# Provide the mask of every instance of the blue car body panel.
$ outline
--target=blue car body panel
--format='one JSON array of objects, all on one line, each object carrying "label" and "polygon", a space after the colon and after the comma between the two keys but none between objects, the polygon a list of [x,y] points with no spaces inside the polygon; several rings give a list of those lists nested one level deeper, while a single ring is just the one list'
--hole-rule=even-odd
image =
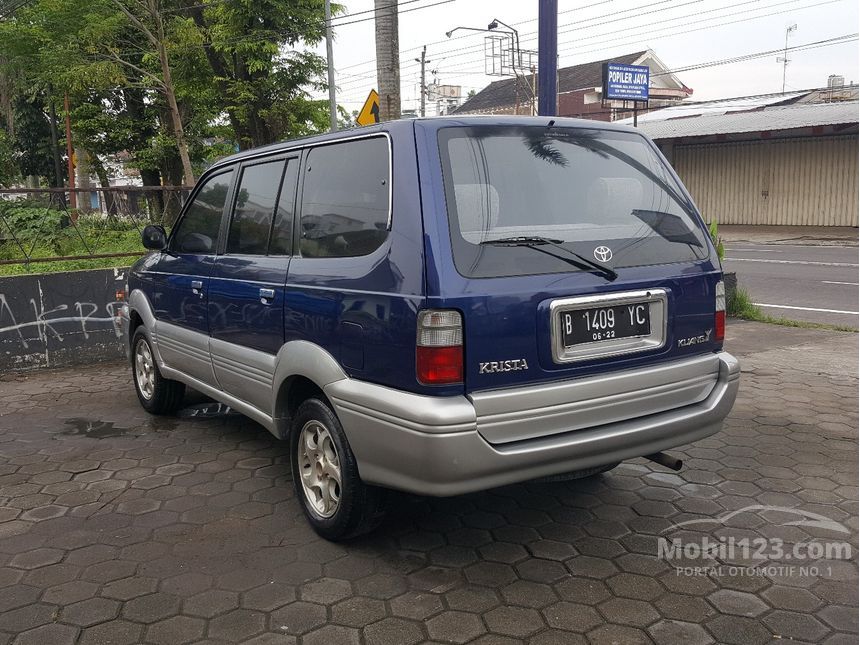
[{"label": "blue car body panel", "polygon": [[[402,121],[280,144],[235,155],[216,164],[218,169],[247,159],[359,136],[386,133],[391,142],[391,228],[387,240],[369,256],[341,258],[195,256],[156,254],[140,261],[131,272],[129,287],[145,291],[160,319],[207,333],[216,338],[274,355],[283,343],[301,339],[319,346],[337,359],[347,376],[409,392],[445,396],[586,376],[609,370],[630,369],[721,350],[722,343],[712,340],[684,346],[677,341],[713,330],[715,287],[723,275],[713,247],[702,261],[621,268],[615,281],[587,271],[491,278],[466,278],[457,271],[452,254],[437,134],[441,127],[522,122],[522,118],[483,117]],[[660,348],[630,355],[558,364],[551,355],[549,304],[556,298],[660,288],[668,292],[667,342]],[[416,380],[415,346],[417,311],[427,308],[457,309],[464,315],[464,384],[427,387]],[[529,369],[488,374],[479,373],[480,362],[524,359]],[[560,126],[618,129],[598,123],[557,119]],[[188,289],[192,276],[205,281],[203,298],[190,296]],[[270,304],[260,304],[259,289],[266,287],[276,291]],[[707,232],[700,217],[697,225]]]}]

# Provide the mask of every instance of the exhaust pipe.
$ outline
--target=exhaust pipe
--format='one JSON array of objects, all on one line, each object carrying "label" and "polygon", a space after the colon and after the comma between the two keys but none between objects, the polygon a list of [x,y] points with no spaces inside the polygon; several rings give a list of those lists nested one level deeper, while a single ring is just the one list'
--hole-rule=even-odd
[{"label": "exhaust pipe", "polygon": [[664,452],[659,452],[645,456],[645,458],[669,469],[676,471],[680,471],[684,465],[682,460],[671,456]]}]

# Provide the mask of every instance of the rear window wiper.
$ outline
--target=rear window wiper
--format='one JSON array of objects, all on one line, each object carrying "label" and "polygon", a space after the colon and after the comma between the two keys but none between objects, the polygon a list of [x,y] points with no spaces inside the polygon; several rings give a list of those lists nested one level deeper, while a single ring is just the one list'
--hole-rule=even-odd
[{"label": "rear window wiper", "polygon": [[[541,236],[513,236],[503,238],[484,240],[478,244],[483,245],[520,246],[531,248],[566,262],[581,269],[595,271],[610,281],[615,280],[618,276],[617,272],[611,268],[600,264],[582,255],[563,246],[563,240],[554,239]],[[565,257],[539,247],[548,245],[559,249],[573,257]]]}]

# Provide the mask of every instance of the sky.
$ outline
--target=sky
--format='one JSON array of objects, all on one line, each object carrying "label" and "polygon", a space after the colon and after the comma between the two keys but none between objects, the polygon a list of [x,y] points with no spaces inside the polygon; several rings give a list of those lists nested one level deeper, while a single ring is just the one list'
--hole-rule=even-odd
[{"label": "sky", "polygon": [[[789,35],[789,46],[803,45],[857,32],[860,10],[856,0],[558,0],[559,66],[563,67],[651,48],[670,70],[785,47],[786,27],[796,24],[798,28]],[[521,49],[537,49],[538,0],[400,0],[399,28],[401,57],[402,109],[418,108],[420,65],[414,60],[420,56],[422,46],[427,45],[427,81],[462,86],[464,96],[470,89],[479,90],[497,78],[485,74],[484,33],[460,31],[448,39],[445,32],[459,26],[484,28],[495,18],[519,30]],[[348,16],[334,19],[334,62],[338,104],[351,111],[360,109],[369,91],[376,87],[373,0],[339,0]],[[763,58],[677,73],[681,81],[694,90],[691,100],[705,100],[782,91],[783,67],[772,54]],[[786,91],[826,86],[829,74],[844,75],[846,83],[860,81],[858,69],[858,41],[788,53],[791,61],[786,70]],[[324,41],[315,50],[325,57]]]}]

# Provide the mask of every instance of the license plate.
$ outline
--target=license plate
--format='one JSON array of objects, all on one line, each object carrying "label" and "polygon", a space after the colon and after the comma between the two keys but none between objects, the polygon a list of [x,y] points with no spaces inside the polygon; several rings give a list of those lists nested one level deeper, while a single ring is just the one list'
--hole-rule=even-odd
[{"label": "license plate", "polygon": [[633,303],[613,306],[565,311],[559,313],[563,344],[567,347],[582,344],[649,335],[651,331],[649,303]]}]

